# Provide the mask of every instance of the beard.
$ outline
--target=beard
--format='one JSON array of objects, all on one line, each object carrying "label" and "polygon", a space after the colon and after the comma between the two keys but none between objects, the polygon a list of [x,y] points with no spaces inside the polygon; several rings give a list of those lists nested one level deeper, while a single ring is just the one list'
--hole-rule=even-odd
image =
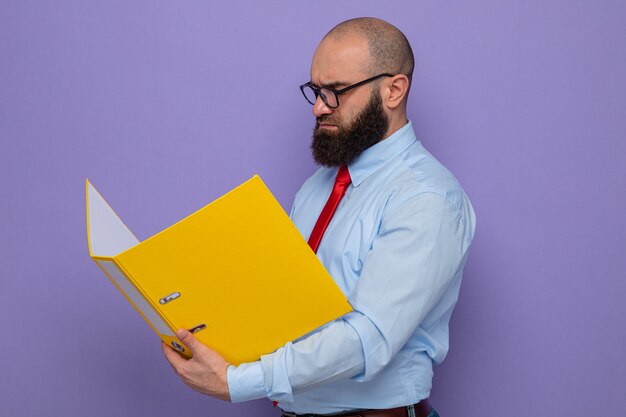
[{"label": "beard", "polygon": [[[339,120],[333,119],[333,114],[319,116],[315,125],[311,147],[313,157],[317,164],[328,167],[334,167],[350,163],[365,150],[383,139],[389,127],[389,121],[383,109],[382,100],[379,92],[375,90],[371,94],[369,102],[347,127],[339,124]],[[319,128],[321,123],[329,123],[337,126],[337,131],[330,132]]]}]

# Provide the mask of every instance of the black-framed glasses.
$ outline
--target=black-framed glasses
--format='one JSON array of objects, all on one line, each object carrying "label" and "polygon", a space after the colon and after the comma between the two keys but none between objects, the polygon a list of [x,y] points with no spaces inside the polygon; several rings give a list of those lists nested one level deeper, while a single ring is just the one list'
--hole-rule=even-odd
[{"label": "black-framed glasses", "polygon": [[308,82],[300,86],[300,89],[305,98],[310,104],[314,105],[318,97],[319,96],[327,107],[332,108],[337,108],[339,105],[339,95],[343,94],[351,90],[368,83],[383,77],[393,77],[393,74],[383,73],[338,90],[328,87],[317,87]]}]

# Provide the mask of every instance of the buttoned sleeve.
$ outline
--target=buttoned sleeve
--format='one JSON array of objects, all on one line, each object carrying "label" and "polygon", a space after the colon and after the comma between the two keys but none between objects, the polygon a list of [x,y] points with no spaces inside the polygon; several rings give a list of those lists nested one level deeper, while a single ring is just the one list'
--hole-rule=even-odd
[{"label": "buttoned sleeve", "polygon": [[[447,289],[456,279],[460,279],[460,273],[465,261],[470,242],[468,230],[460,210],[452,205],[443,195],[427,192],[415,196],[392,209],[382,222],[380,231],[365,261],[361,275],[351,300],[354,309],[362,314],[346,318],[359,335],[364,354],[364,372],[356,377],[361,380],[369,380],[393,358],[419,326],[427,332],[430,324],[423,322],[431,310],[439,303]],[[456,299],[447,301],[452,306],[456,303]],[[433,357],[437,361],[443,358]]]},{"label": "buttoned sleeve", "polygon": [[[469,247],[472,224],[468,225],[461,208],[454,205],[442,194],[423,192],[387,206],[379,230],[363,263],[359,279],[349,299],[354,311],[337,320],[314,334],[287,345],[253,363],[229,368],[228,382],[233,402],[265,397],[282,402],[292,402],[294,394],[341,378],[352,378],[356,381],[368,381],[384,368],[418,329],[429,331],[425,319],[455,279],[459,278]],[[438,361],[435,351],[433,360]]]}]

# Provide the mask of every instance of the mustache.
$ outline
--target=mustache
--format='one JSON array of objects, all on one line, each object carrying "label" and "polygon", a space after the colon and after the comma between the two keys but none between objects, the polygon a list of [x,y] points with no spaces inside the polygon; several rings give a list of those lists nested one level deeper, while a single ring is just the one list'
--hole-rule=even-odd
[{"label": "mustache", "polygon": [[327,115],[323,115],[316,118],[316,122],[315,129],[319,128],[320,124],[325,123],[327,124],[338,125],[337,121],[334,120],[331,116],[332,115],[325,114]]}]

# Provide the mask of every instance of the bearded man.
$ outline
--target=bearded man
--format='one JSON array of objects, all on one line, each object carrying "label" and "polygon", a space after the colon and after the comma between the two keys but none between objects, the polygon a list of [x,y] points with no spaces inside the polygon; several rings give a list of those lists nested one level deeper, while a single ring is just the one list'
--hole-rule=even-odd
[{"label": "bearded man", "polygon": [[433,364],[440,363],[448,352],[448,323],[458,296],[463,269],[474,232],[475,218],[470,202],[455,178],[417,140],[405,110],[415,61],[408,40],[397,28],[379,19],[361,18],[340,23],[324,37],[313,56],[310,81],[300,87],[316,118],[312,146],[313,159],[322,167],[305,182],[296,196],[290,217],[351,303],[353,311],[322,328],[263,357],[257,362],[231,366],[218,354],[196,340],[190,333],[182,330],[177,335],[191,350],[194,358],[186,360],[164,345],[164,354],[185,383],[201,393],[236,402],[268,397],[280,406],[283,416],[337,415],[379,417],[402,416],[439,416],[427,401],[432,384]]}]

